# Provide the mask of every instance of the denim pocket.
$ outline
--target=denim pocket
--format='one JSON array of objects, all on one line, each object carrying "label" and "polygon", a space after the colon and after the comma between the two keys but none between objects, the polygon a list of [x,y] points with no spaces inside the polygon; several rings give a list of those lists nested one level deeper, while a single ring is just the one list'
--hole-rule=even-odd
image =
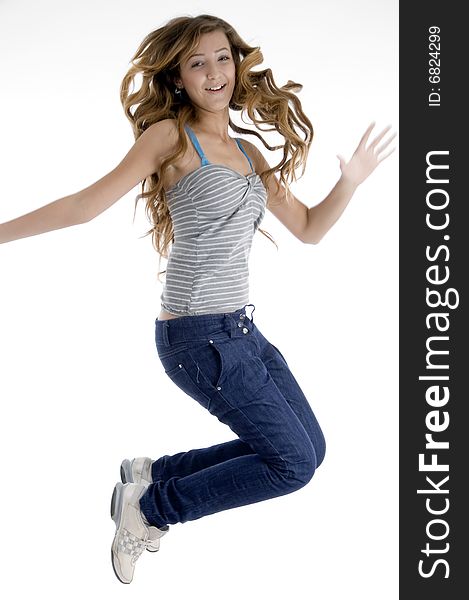
[{"label": "denim pocket", "polygon": [[185,356],[180,363],[179,361],[174,367],[166,368],[163,362],[166,374],[175,384],[179,388],[185,393],[196,401],[209,411],[211,399],[203,390],[201,386],[194,381],[189,370],[190,368],[191,360],[190,357],[189,362]]},{"label": "denim pocket", "polygon": [[224,348],[227,342],[215,339],[205,340],[203,344],[198,344],[191,346],[189,353],[196,368],[195,377],[198,384],[202,379],[208,384],[212,391],[216,391],[220,390],[225,376],[226,368],[225,370],[226,361],[224,354]]}]

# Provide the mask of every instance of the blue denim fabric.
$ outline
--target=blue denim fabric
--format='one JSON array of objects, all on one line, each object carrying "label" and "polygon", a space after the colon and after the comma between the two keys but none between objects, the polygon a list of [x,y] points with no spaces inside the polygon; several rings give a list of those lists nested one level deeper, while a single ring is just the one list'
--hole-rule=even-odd
[{"label": "blue denim fabric", "polygon": [[161,527],[167,524],[183,523],[225,510],[261,501],[293,492],[307,484],[324,458],[325,444],[323,433],[307,400],[280,351],[265,338],[254,323],[253,316],[246,315],[246,307],[255,305],[248,304],[234,312],[180,317],[167,320],[156,320],[156,343],[158,354],[166,374],[176,385],[232,430],[240,438],[213,446],[161,457],[152,464],[153,481],[140,500],[140,507],[150,524]]}]

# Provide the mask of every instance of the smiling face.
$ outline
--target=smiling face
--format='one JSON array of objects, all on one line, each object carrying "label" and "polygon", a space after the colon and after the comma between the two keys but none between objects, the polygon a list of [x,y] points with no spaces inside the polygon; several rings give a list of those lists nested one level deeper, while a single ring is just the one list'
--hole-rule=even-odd
[{"label": "smiling face", "polygon": [[220,30],[201,35],[199,44],[190,57],[183,60],[180,66],[180,76],[176,81],[177,87],[183,87],[191,100],[198,108],[212,112],[217,112],[228,109],[229,103],[232,96],[235,84],[235,66],[228,39],[224,32]]}]

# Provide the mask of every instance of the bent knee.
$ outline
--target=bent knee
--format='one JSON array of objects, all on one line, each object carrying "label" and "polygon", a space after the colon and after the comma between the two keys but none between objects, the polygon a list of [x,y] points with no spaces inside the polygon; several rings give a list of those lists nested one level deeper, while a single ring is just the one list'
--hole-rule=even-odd
[{"label": "bent knee", "polygon": [[315,448],[316,454],[316,468],[320,466],[322,463],[324,459],[326,451],[326,444],[324,436],[321,436],[321,437],[320,441],[316,444]]},{"label": "bent knee", "polygon": [[289,475],[289,479],[292,485],[293,489],[299,489],[311,481],[318,465],[316,454],[313,450],[313,452],[304,457],[304,459],[296,463],[290,464]]}]

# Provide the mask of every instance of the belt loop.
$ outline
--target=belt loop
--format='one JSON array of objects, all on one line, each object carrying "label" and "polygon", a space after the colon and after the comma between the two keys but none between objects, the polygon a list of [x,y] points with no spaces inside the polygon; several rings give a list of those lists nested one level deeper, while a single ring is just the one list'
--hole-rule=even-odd
[{"label": "belt loop", "polygon": [[231,338],[234,337],[236,329],[236,324],[235,320],[231,317],[230,313],[226,313],[224,314],[225,318],[225,323],[226,323],[225,327],[227,331],[228,330],[229,335]]},{"label": "belt loop", "polygon": [[232,317],[230,317],[231,323],[231,328],[230,335],[231,337],[235,337],[237,328],[237,324],[236,320]]},{"label": "belt loop", "polygon": [[169,325],[168,321],[165,321],[163,324],[163,341],[165,346],[170,346],[170,343],[168,333]]}]

